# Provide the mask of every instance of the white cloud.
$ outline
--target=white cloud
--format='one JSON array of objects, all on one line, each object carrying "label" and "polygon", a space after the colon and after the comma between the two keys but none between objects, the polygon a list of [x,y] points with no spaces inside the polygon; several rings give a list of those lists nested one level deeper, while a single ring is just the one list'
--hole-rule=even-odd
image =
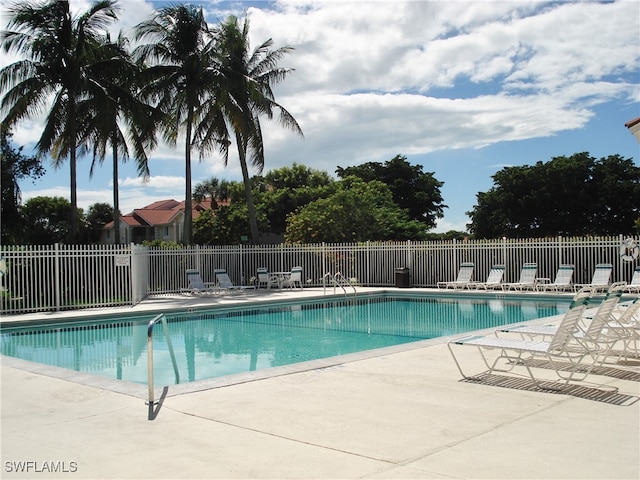
[{"label": "white cloud", "polygon": [[[536,2],[406,2],[376,1],[370,2],[280,1],[274,9],[248,8],[254,45],[267,38],[274,38],[274,46],[292,45],[297,49],[282,60],[281,65],[296,67],[284,83],[276,87],[277,100],[297,118],[305,133],[306,141],[265,121],[265,138],[274,158],[288,150],[288,156],[299,150],[319,161],[331,154],[333,163],[385,156],[390,152],[425,153],[444,148],[475,147],[505,141],[546,135],[582,126],[592,115],[588,107],[617,97],[638,98],[638,87],[619,78],[638,70],[638,6],[637,2],[544,4]],[[129,28],[150,15],[151,7],[142,0],[123,1],[120,28]],[[41,123],[25,122],[14,136],[17,143],[34,145],[41,131]],[[183,159],[182,149],[162,145],[150,155],[152,159]],[[461,91],[446,91],[463,77],[477,92],[460,99]],[[223,173],[222,161],[211,161],[211,174]],[[218,19],[230,12],[215,13],[216,3],[212,1],[207,10]],[[85,1],[75,1],[74,6],[78,11],[89,4]],[[237,156],[232,149],[228,165],[235,165]]]},{"label": "white cloud", "polygon": [[184,177],[174,176],[151,176],[147,179],[136,177],[127,177],[118,181],[120,187],[136,187],[157,188],[169,190],[181,187],[184,187],[185,181]]},{"label": "white cloud", "polygon": [[[454,149],[475,149],[505,142],[557,136],[563,132],[584,128],[596,115],[595,107],[611,101],[638,102],[640,97],[637,72],[640,61],[640,3],[633,1],[604,2],[382,1],[323,1],[284,0],[270,3],[210,2],[205,7],[211,23],[233,12],[241,16],[246,9],[250,17],[252,46],[272,37],[275,48],[291,44],[296,50],[283,58],[279,65],[296,69],[275,90],[276,100],[291,112],[303,128],[304,140],[281,128],[276,121],[263,121],[267,170],[296,162],[333,173],[337,164],[344,167],[367,161],[384,161],[397,154],[417,155]],[[183,151],[180,142],[176,148],[162,145],[150,155],[151,185],[140,186],[137,179],[124,179],[123,194],[131,187],[131,198],[173,183],[173,196],[182,197]],[[194,152],[194,184],[208,176],[240,179],[237,156],[233,145],[227,168],[217,154],[208,155],[200,164]],[[142,0],[122,1],[121,28],[126,29],[149,17],[150,5]],[[17,144],[33,145],[41,133],[39,122],[23,123],[13,137]]]},{"label": "white cloud", "polygon": [[156,201],[165,200],[171,198],[181,202],[183,195],[184,185],[180,190],[176,190],[172,192],[159,191],[142,189],[128,189],[122,190],[119,200],[120,204],[120,209],[123,214],[129,213],[136,209],[142,208]]},{"label": "white cloud", "polygon": [[[127,178],[119,180],[119,196],[120,210],[124,213],[128,213],[137,208],[141,208],[158,200],[174,198],[180,201],[184,195],[184,177],[164,177],[150,177],[149,182],[145,184],[141,178]],[[86,188],[80,185],[77,190],[78,207],[87,212],[90,206],[96,203],[104,203],[113,204],[113,190],[109,188]],[[69,200],[69,189],[66,185],[50,188],[43,188],[31,190],[23,189],[22,194],[23,203],[32,198],[40,196],[55,197],[61,197]]]},{"label": "white cloud", "polygon": [[[638,99],[638,85],[623,79],[637,71],[638,60],[639,7],[636,2],[543,4],[536,2],[385,2],[360,2],[280,2],[281,10],[250,10],[253,38],[273,38],[276,45],[290,44],[297,49],[281,63],[296,69],[277,91],[278,99],[298,120],[306,136],[303,142],[271,125],[265,126],[269,164],[274,166],[302,160],[321,169],[385,158],[396,153],[417,154],[452,148],[475,148],[506,141],[544,137],[583,127],[594,115],[591,107],[616,98]],[[461,89],[448,90],[464,78],[476,93],[460,99]]]},{"label": "white cloud", "polygon": [[452,222],[446,219],[438,219],[436,222],[436,226],[433,230],[434,233],[443,233],[454,230],[455,231],[465,232],[467,230],[466,226],[469,221],[468,219],[464,219],[457,221]]},{"label": "white cloud", "polygon": [[[86,214],[90,206],[96,203],[107,203],[112,204],[113,191],[109,190],[89,190],[77,189],[78,201],[78,207],[83,209]],[[57,187],[37,189],[35,190],[22,190],[22,200],[23,204],[32,198],[44,196],[45,197],[61,197],[67,199],[69,202],[69,188],[65,186],[57,186]]]},{"label": "white cloud", "polygon": [[[465,99],[448,99],[406,94],[369,94],[351,95],[301,95],[287,99],[292,110],[305,132],[305,139],[295,141],[274,131],[277,127],[270,125],[265,128],[267,141],[266,150],[270,165],[274,168],[282,164],[303,163],[332,172],[336,165],[346,166],[368,161],[381,161],[400,153],[408,155],[447,149],[479,148],[493,143],[551,136],[559,131],[580,128],[592,117],[593,112],[583,107],[571,107],[557,99],[540,95],[524,96],[496,95]],[[323,109],[305,109],[304,104],[315,105],[321,103]]]},{"label": "white cloud", "polygon": [[325,92],[329,94],[367,90],[392,92],[409,89],[424,92],[433,87],[452,87],[460,76],[479,83],[500,79],[505,75],[514,81],[523,78],[542,89],[567,85],[581,77],[594,79],[618,70],[632,72],[637,64],[638,5],[634,2],[620,2],[615,4],[567,3],[550,6],[536,2],[316,2],[313,8],[302,8],[308,3],[283,1],[283,10],[250,10],[252,37],[258,39],[273,38],[276,45],[292,45],[297,50],[282,63],[297,68],[284,87],[287,92]]}]

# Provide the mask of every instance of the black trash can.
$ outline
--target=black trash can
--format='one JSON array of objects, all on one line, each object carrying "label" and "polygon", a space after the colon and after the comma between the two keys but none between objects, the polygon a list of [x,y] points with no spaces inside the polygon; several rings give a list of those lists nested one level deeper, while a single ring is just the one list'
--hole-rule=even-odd
[{"label": "black trash can", "polygon": [[410,287],[410,279],[409,268],[405,267],[396,268],[395,275],[395,287],[406,288]]}]

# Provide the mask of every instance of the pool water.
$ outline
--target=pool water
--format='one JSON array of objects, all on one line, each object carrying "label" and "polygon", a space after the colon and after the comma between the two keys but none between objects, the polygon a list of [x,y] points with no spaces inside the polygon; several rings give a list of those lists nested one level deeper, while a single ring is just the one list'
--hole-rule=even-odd
[{"label": "pool water", "polygon": [[[426,296],[390,296],[382,295],[297,303],[174,313],[166,315],[168,329],[178,366],[179,378],[176,379],[162,325],[155,326],[153,344],[155,385],[167,385],[196,381],[378,348],[502,325],[564,313],[570,304],[567,299],[530,301],[495,298],[441,298]],[[113,320],[1,328],[1,354],[27,360],[140,384],[147,384],[147,325],[152,315]]]}]

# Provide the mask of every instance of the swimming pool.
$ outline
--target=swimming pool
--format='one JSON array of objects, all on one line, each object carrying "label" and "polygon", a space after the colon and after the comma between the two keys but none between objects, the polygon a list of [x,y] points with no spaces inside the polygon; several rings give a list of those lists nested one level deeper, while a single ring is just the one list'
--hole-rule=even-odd
[{"label": "swimming pool", "polygon": [[[166,313],[167,325],[179,372],[176,379],[166,339],[161,328],[155,330],[153,342],[155,384],[162,385],[191,382],[375,349],[523,321],[563,313],[568,307],[570,299],[545,299],[533,300],[487,297],[440,297],[429,295],[401,295],[381,294],[326,300],[311,300],[292,303],[274,303],[256,306],[218,308],[201,311]],[[152,315],[8,327],[3,326],[0,335],[0,351],[3,355],[114,379],[146,385],[148,373],[147,362],[147,325]]]}]

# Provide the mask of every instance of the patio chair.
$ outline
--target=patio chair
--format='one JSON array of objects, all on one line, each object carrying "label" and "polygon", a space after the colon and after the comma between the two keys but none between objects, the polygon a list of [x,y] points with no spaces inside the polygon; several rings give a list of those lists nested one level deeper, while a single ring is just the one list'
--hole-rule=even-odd
[{"label": "patio chair", "polygon": [[302,289],[302,267],[297,266],[292,268],[290,274],[284,278],[281,282],[281,286],[284,287],[286,286],[292,288],[296,288],[296,283]]},{"label": "patio chair", "polygon": [[622,330],[621,335],[626,337],[624,342],[624,346],[621,353],[619,354],[618,359],[623,357],[626,359],[632,354],[636,359],[640,358],[640,294],[632,302],[621,304],[617,310],[623,312],[607,325],[615,331]]},{"label": "patio chair", "polygon": [[559,266],[554,282],[550,282],[550,279],[539,278],[536,287],[538,291],[552,291],[559,292],[559,291],[573,288],[572,281],[575,268],[574,265],[568,264],[563,264]]},{"label": "patio chair", "polygon": [[452,281],[445,281],[437,282],[437,287],[439,288],[443,287],[448,288],[450,287],[454,289],[460,288],[464,288],[468,285],[472,278],[474,267],[474,263],[466,262],[461,264],[456,280]]},{"label": "patio chair", "polygon": [[233,284],[227,273],[225,269],[214,269],[215,277],[216,275],[217,286],[227,292],[234,293],[243,292],[249,289],[255,289],[251,286],[238,286]]},{"label": "patio chair", "polygon": [[609,288],[611,281],[612,270],[613,268],[612,264],[597,264],[590,284],[577,284],[575,289],[580,289],[586,287],[591,287],[595,288],[599,291],[605,291]]},{"label": "patio chair", "polygon": [[623,291],[630,293],[640,293],[640,266],[637,266],[634,271],[633,275],[629,284],[628,284],[623,287]]},{"label": "patio chair", "polygon": [[[614,331],[610,326],[611,322],[615,321],[614,312],[622,295],[621,284],[614,284],[609,290],[604,300],[602,301],[593,315],[585,315],[576,326],[577,327],[573,335],[577,340],[586,339],[591,342],[599,343],[601,347],[606,346],[607,350],[602,351],[610,350],[618,340],[625,340],[627,333],[622,330]],[[514,333],[519,334],[522,339],[528,339],[532,340],[538,337],[552,337],[557,333],[558,325],[517,325],[515,326],[502,328],[496,331],[496,335],[503,333]],[[595,293],[594,289],[590,287],[586,287],[581,291]]]},{"label": "patio chair", "polygon": [[[534,368],[529,361],[541,358],[548,360],[556,375],[566,383],[583,380],[588,376],[599,358],[600,349],[597,344],[585,341],[577,342],[573,334],[588,304],[591,293],[591,289],[585,289],[576,294],[570,307],[563,317],[555,333],[550,340],[535,339],[535,340],[498,337],[494,335],[483,336],[479,335],[466,337],[450,341],[448,345],[449,350],[460,373],[465,379],[475,379],[464,372],[454,352],[454,347],[463,346],[471,346],[478,349],[484,362],[488,369],[488,374],[495,372],[511,372],[517,366],[524,366],[530,378],[538,388],[547,389],[551,388],[539,379],[534,372]],[[497,358],[491,363],[486,351],[498,350]],[[499,366],[501,360],[506,362],[504,367]],[[590,359],[590,364],[585,363],[585,359]]]},{"label": "patio chair", "polygon": [[258,267],[257,270],[257,279],[256,288],[259,289],[263,284],[268,290],[273,286],[278,287],[278,279],[275,277],[270,275],[268,269],[265,267]]},{"label": "patio chair", "polygon": [[204,282],[201,277],[200,272],[196,269],[187,269],[186,274],[189,286],[186,291],[194,295],[202,295],[209,294],[218,293],[215,282]]},{"label": "patio chair", "polygon": [[471,289],[473,288],[478,289],[482,288],[486,290],[491,289],[500,288],[505,269],[505,265],[494,265],[491,269],[487,278],[486,282],[470,282],[467,284],[467,288]]},{"label": "patio chair", "polygon": [[526,289],[534,290],[536,285],[537,265],[536,263],[525,263],[522,268],[518,282],[506,283],[502,283],[502,289],[507,291],[512,289],[522,291]]}]

